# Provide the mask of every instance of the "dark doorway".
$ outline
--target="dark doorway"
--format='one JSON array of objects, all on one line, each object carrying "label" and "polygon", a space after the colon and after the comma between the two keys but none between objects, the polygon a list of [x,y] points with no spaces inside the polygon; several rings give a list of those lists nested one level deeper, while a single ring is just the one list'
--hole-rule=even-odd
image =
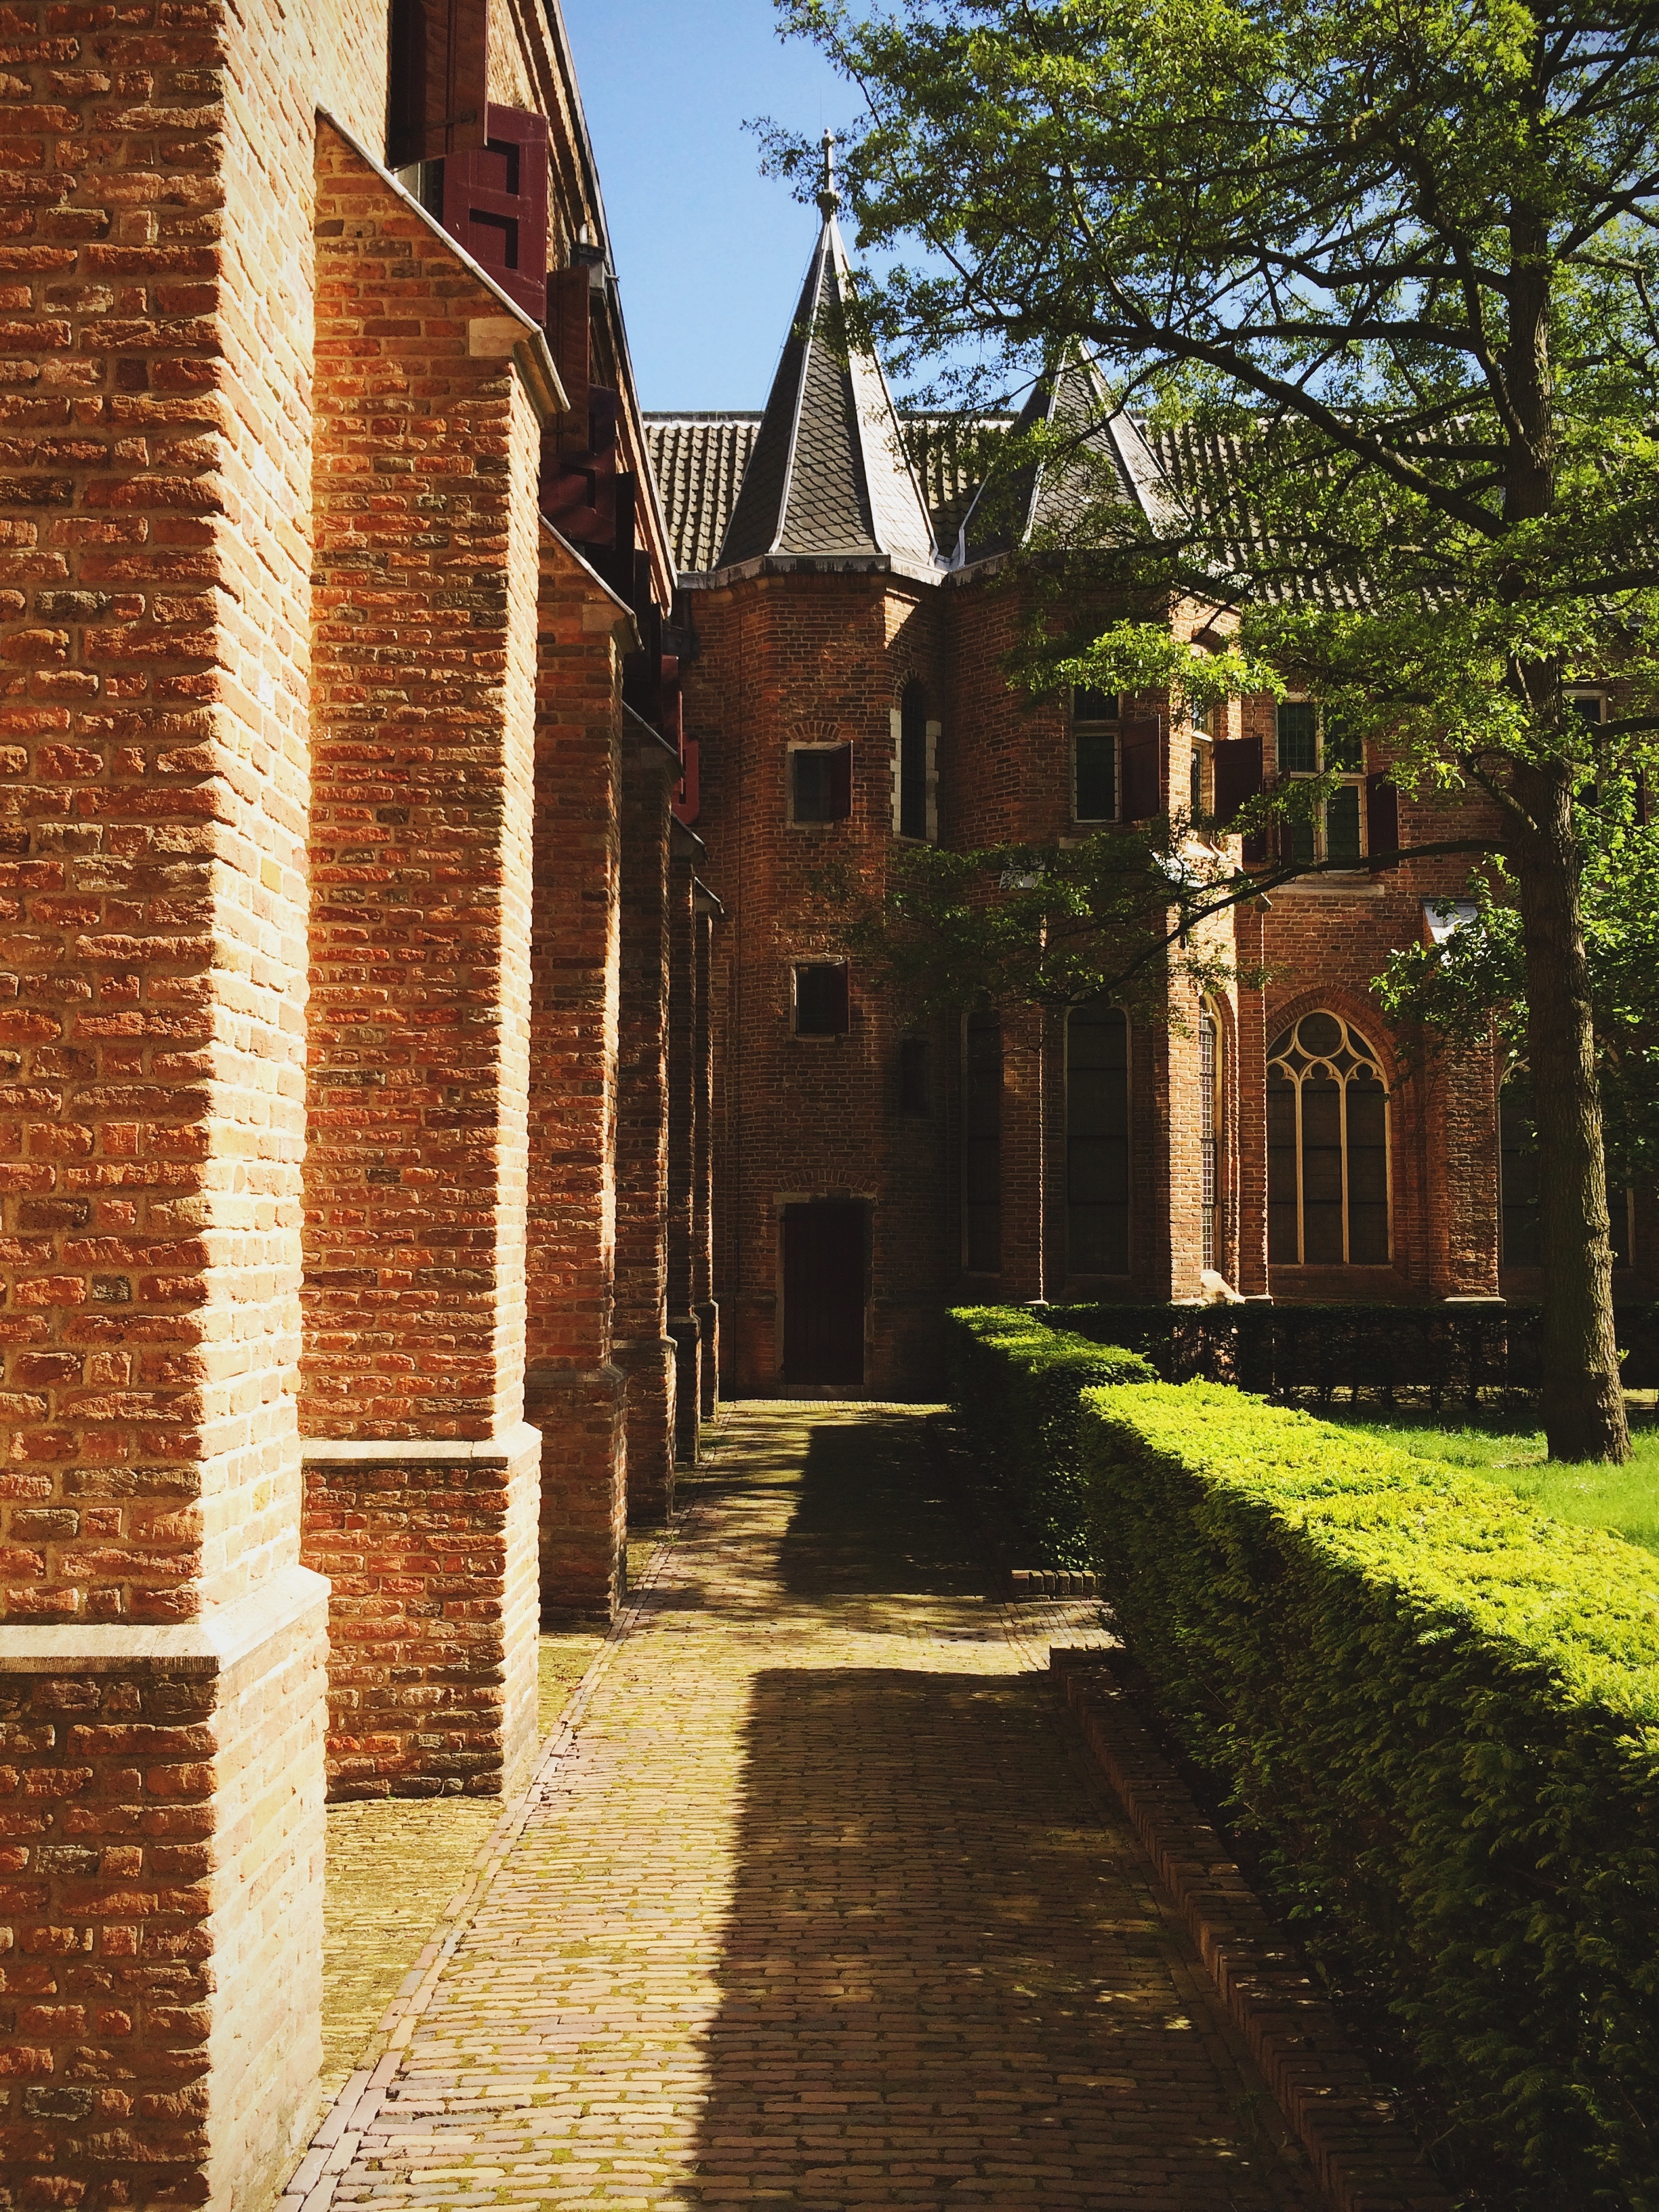
[{"label": "dark doorway", "polygon": [[783,1212],[784,1379],[799,1384],[862,1384],[864,1377],[865,1243],[866,1207],[855,1202],[823,1201],[788,1206]]}]

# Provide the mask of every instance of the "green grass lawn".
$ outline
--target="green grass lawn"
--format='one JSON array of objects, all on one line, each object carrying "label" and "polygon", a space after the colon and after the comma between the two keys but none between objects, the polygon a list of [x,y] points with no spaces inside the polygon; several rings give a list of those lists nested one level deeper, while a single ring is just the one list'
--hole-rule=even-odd
[{"label": "green grass lawn", "polygon": [[1444,1426],[1426,1414],[1352,1415],[1336,1410],[1322,1417],[1388,1442],[1418,1457],[1455,1467],[1505,1486],[1560,1520],[1610,1529],[1659,1554],[1659,1424],[1653,1414],[1632,1410],[1633,1459],[1624,1467],[1547,1462],[1542,1432],[1502,1428],[1494,1423]]}]

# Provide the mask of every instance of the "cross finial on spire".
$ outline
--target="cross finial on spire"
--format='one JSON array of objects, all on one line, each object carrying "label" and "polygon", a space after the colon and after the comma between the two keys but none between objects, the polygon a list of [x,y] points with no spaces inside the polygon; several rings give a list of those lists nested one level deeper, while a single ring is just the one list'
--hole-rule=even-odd
[{"label": "cross finial on spire", "polygon": [[817,197],[817,204],[826,221],[834,216],[841,204],[840,196],[836,182],[834,161],[835,136],[827,126],[823,136],[823,179]]}]

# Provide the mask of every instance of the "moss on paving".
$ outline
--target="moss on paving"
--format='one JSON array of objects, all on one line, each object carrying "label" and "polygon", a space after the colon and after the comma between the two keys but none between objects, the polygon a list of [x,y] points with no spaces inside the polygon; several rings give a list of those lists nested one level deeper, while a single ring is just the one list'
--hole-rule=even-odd
[{"label": "moss on paving", "polygon": [[[440,1932],[448,1904],[471,1882],[479,1853],[504,1809],[501,1798],[448,1796],[431,1799],[391,1798],[332,1805],[327,1810],[323,2019],[325,2095],[338,2093],[370,2044],[390,2003],[422,1949]],[[544,1742],[605,1639],[598,1626],[543,1632],[538,1654],[538,1736]],[[629,1534],[627,1549],[629,1585],[635,1586],[664,1536],[662,1528],[646,1528]]]}]

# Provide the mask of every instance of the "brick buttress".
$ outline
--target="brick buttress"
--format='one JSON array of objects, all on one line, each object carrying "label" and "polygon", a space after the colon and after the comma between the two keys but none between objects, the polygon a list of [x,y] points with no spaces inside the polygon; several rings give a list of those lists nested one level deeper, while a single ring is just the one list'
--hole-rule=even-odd
[{"label": "brick buttress", "polygon": [[505,1790],[534,1746],[540,1437],[524,1419],[540,441],[556,394],[541,336],[340,131],[324,123],[318,135],[309,1068],[302,1424],[307,1437],[304,1557],[331,1579],[329,1767],[336,1796],[490,1794]]}]

